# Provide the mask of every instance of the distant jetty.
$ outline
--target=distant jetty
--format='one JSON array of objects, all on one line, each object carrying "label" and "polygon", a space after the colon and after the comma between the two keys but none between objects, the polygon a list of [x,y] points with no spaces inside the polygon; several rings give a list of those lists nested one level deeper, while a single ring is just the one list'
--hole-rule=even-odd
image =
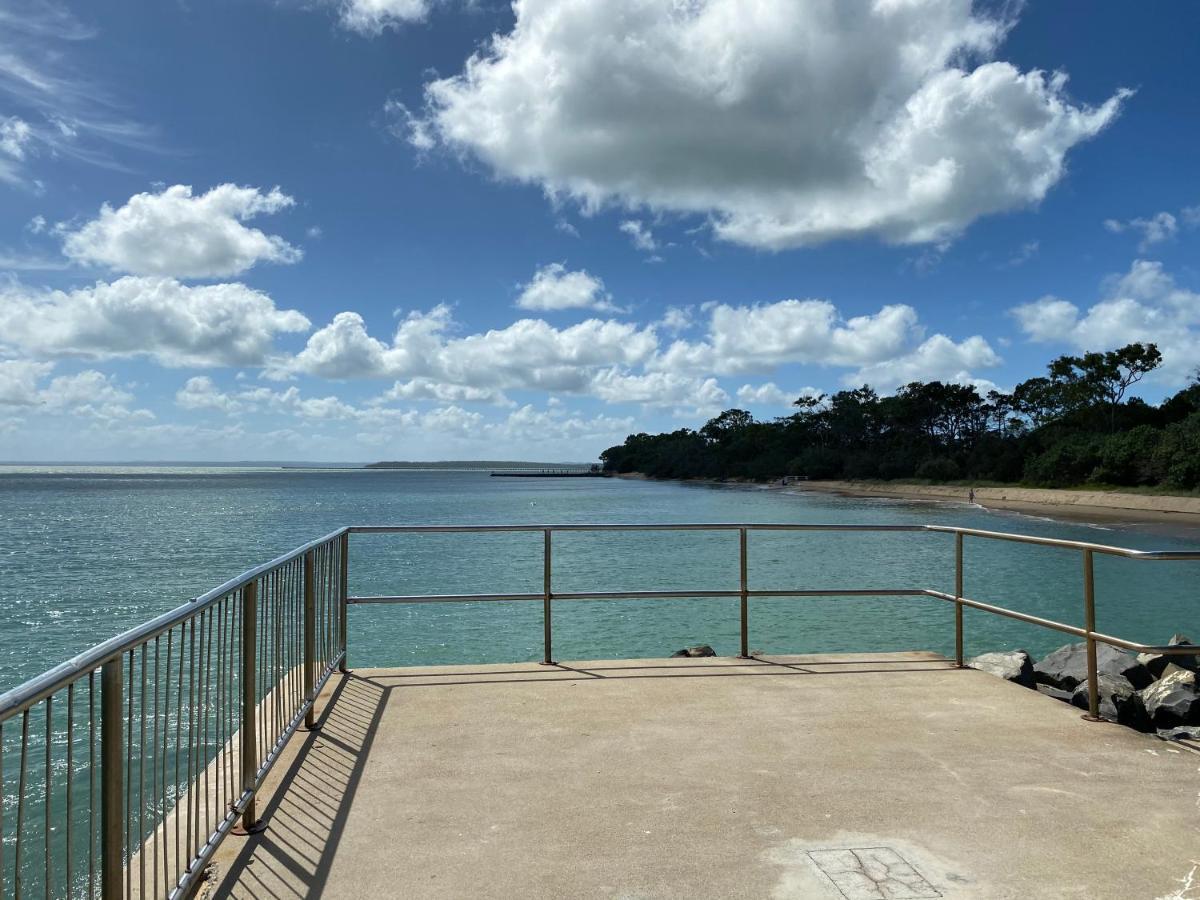
[{"label": "distant jetty", "polygon": [[539,470],[560,469],[581,470],[589,468],[589,463],[499,460],[442,460],[438,461],[383,461],[366,464],[363,468],[372,469],[454,470],[478,471],[483,470]]},{"label": "distant jetty", "polygon": [[611,477],[611,473],[606,472],[598,466],[590,466],[588,467],[553,467],[538,469],[521,469],[494,471],[490,473],[492,477],[557,478],[604,478]]}]

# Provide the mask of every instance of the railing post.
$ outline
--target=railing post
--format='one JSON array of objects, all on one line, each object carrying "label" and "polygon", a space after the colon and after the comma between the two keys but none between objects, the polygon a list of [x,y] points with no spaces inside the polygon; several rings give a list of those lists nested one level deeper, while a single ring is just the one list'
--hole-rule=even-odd
[{"label": "railing post", "polygon": [[964,537],[961,531],[957,531],[955,537],[955,653],[956,667],[964,667],[963,607],[961,601],[964,589],[963,580],[964,576],[963,567],[963,551]]},{"label": "railing post", "polygon": [[105,900],[119,900],[123,895],[124,863],[124,825],[123,802],[124,798],[123,697],[122,655],[102,665],[101,677],[101,897]]},{"label": "railing post", "polygon": [[543,602],[544,642],[543,665],[554,665],[552,651],[552,613],[551,609],[552,591],[551,581],[552,563],[552,532],[548,528],[544,530],[543,565]]},{"label": "railing post", "polygon": [[315,650],[315,555],[312,549],[303,554],[303,684],[304,699],[310,703],[305,714],[304,728],[308,730],[315,728],[315,673],[316,669]]},{"label": "railing post", "polygon": [[1088,689],[1088,713],[1085,718],[1100,722],[1099,705],[1096,640],[1093,636],[1096,628],[1093,550],[1085,549],[1083,553],[1085,616],[1085,626],[1088,633],[1086,640]]},{"label": "railing post", "polygon": [[747,529],[743,526],[739,531],[739,549],[740,593],[739,603],[740,611],[740,648],[739,657],[745,659],[750,658],[748,635],[748,564],[747,541]]},{"label": "railing post", "polygon": [[251,580],[242,588],[241,679],[242,694],[240,739],[241,779],[242,794],[250,793],[240,826],[235,832],[239,834],[250,834],[262,829],[256,815],[257,732],[256,725],[256,700],[257,581]]},{"label": "railing post", "polygon": [[338,669],[343,673],[348,672],[348,574],[349,530],[341,534],[340,543],[339,603],[339,625],[341,633],[341,645],[342,657]]}]

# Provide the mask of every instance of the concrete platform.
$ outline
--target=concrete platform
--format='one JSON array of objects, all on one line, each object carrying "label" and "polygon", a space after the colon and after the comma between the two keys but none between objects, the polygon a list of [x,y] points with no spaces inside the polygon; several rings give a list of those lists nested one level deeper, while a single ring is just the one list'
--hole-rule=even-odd
[{"label": "concrete platform", "polygon": [[958,670],[931,653],[874,655],[629,661],[357,671],[332,682],[324,695],[320,731],[298,735],[273,771],[260,804],[270,823],[260,835],[228,838],[219,851],[209,896],[245,898],[779,898],[870,900],[877,898],[1189,898],[1200,896],[1200,755],[1118,726],[1085,722],[1073,708],[974,670]]}]

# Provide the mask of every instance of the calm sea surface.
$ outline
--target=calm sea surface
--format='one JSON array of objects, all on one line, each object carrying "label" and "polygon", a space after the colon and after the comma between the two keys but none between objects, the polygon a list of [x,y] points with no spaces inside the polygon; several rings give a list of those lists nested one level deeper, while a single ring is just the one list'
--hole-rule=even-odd
[{"label": "calm sea surface", "polygon": [[[485,472],[157,468],[21,469],[0,467],[0,692],[98,642],[161,613],[245,570],[343,524],[652,522],[944,523],[1161,549],[1200,546],[1200,534],[1058,522],[959,505],[801,495],[763,489],[601,479],[496,479]],[[356,607],[349,611],[351,666],[534,660],[540,657],[541,609],[538,603]],[[541,590],[541,537],[537,535],[353,536],[350,563],[351,593],[537,592]],[[925,587],[953,590],[953,538],[946,534],[751,534],[751,588]],[[766,652],[927,649],[953,652],[952,607],[934,599],[851,598],[822,600],[762,599],[751,602],[751,647]],[[555,537],[555,590],[737,588],[736,534],[566,534]],[[663,656],[687,644],[710,643],[723,655],[737,652],[736,600],[562,602],[555,607],[555,654],[560,659]],[[1099,629],[1141,641],[1163,642],[1175,631],[1200,632],[1200,564],[1133,562],[1097,557]],[[967,539],[966,594],[1047,617],[1082,624],[1079,553]],[[970,610],[966,614],[967,653],[1018,646],[1040,654],[1066,641],[1061,635]]]}]

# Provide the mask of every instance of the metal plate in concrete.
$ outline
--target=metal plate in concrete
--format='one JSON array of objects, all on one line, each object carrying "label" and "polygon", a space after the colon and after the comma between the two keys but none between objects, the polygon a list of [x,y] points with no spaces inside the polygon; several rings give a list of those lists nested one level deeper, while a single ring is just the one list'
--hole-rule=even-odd
[{"label": "metal plate in concrete", "polygon": [[885,847],[818,850],[808,851],[808,855],[815,865],[837,888],[847,900],[927,900],[943,896],[893,848]]}]

